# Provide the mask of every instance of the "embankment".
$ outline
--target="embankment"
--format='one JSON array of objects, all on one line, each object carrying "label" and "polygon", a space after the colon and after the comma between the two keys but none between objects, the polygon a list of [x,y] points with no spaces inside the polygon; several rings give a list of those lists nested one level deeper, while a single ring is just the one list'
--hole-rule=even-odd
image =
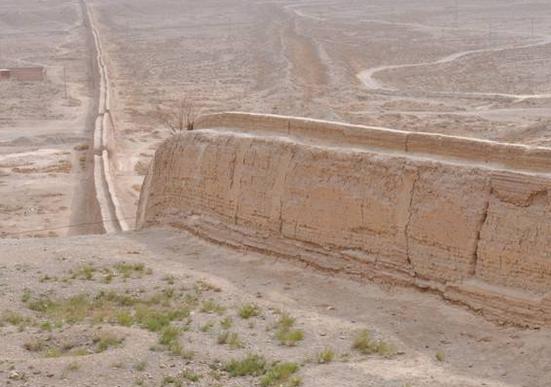
[{"label": "embankment", "polygon": [[94,163],[94,183],[97,201],[100,209],[103,227],[106,233],[111,233],[121,231],[127,231],[129,227],[122,213],[116,192],[112,172],[112,155],[114,151],[114,125],[111,115],[110,96],[111,90],[109,76],[104,59],[104,52],[94,17],[85,1],[81,0],[82,7],[87,27],[91,30],[93,41],[93,46],[96,57],[96,63],[94,67],[97,72],[94,76],[98,77],[98,97],[97,110],[93,139]]},{"label": "embankment", "polygon": [[142,190],[138,211],[138,227],[160,224],[169,224],[186,229],[217,242],[301,261],[322,270],[359,278],[409,285],[438,292],[446,299],[465,304],[493,319],[528,326],[551,325],[551,149],[538,148],[424,133],[415,133],[287,117],[234,113],[224,113],[203,118],[198,124],[201,129],[169,139],[158,149]]}]

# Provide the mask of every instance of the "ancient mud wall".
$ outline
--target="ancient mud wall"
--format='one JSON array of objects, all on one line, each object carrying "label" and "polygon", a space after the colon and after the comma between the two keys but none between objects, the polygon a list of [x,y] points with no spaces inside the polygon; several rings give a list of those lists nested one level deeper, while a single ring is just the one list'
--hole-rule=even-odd
[{"label": "ancient mud wall", "polygon": [[320,269],[356,277],[415,286],[436,291],[448,299],[468,305],[491,318],[523,325],[551,325],[551,149],[520,146],[431,134],[405,132],[285,117],[227,113],[203,118],[197,126],[212,128],[197,130],[169,140],[158,149],[143,187],[138,212],[138,228],[155,224],[169,224],[189,230],[217,242],[300,260]]}]

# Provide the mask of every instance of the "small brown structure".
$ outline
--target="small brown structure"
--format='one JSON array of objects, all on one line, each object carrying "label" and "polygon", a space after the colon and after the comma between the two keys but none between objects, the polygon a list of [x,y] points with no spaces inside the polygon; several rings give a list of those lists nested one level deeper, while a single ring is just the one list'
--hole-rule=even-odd
[{"label": "small brown structure", "polygon": [[6,80],[10,79],[11,74],[9,69],[0,69],[0,80]]},{"label": "small brown structure", "polygon": [[20,81],[40,81],[44,80],[45,76],[45,67],[17,67],[19,68],[14,68],[0,69],[0,80],[5,80],[14,79]]}]

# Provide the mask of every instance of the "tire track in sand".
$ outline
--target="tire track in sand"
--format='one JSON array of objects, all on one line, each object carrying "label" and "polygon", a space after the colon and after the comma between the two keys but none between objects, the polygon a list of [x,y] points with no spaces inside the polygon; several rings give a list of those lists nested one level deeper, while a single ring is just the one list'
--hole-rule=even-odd
[{"label": "tire track in sand", "polygon": [[[409,68],[431,66],[450,63],[462,58],[473,55],[493,52],[496,53],[511,50],[515,50],[545,46],[551,43],[551,37],[546,36],[540,42],[524,45],[497,47],[462,51],[444,57],[434,61],[396,65],[388,65],[375,67],[364,70],[360,72],[356,75],[368,90],[388,92],[396,92],[401,90],[388,87],[374,77],[376,74],[384,71]],[[544,99],[551,98],[551,93],[535,94],[513,94],[493,92],[426,92],[427,94],[450,95],[461,97],[496,97],[509,98],[517,100],[536,99]]]}]

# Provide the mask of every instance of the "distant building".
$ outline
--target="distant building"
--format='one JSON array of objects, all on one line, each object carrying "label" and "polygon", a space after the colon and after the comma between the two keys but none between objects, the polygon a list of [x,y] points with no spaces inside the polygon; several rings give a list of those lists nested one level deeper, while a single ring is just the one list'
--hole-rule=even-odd
[{"label": "distant building", "polygon": [[0,80],[6,80],[10,79],[10,73],[11,73],[9,69],[0,69]]},{"label": "distant building", "polygon": [[0,69],[0,80],[7,80],[12,79],[20,81],[41,81],[45,79],[45,72],[46,72],[44,67],[19,67],[17,68]]}]

